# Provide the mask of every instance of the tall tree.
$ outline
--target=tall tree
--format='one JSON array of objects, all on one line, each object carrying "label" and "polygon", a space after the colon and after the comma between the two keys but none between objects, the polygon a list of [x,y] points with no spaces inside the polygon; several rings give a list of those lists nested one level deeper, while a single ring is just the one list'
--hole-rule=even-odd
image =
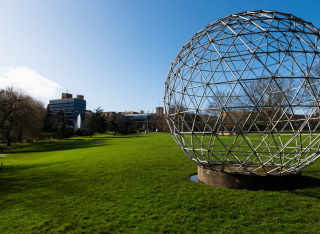
[{"label": "tall tree", "polygon": [[53,117],[53,126],[54,136],[61,139],[69,137],[73,135],[73,121],[68,120],[65,114],[62,110],[59,110]]},{"label": "tall tree", "polygon": [[36,109],[40,106],[40,110],[42,104],[30,96],[25,94],[21,90],[16,90],[12,87],[9,87],[3,90],[0,90],[0,132],[7,140],[7,145],[11,147],[12,137],[14,134],[20,139],[22,139],[22,135],[23,129],[28,129],[30,131],[33,124],[31,116],[38,117]]},{"label": "tall tree", "polygon": [[50,111],[50,107],[51,106],[47,105],[46,113],[44,118],[43,131],[48,132],[50,132],[51,131],[53,126],[53,122],[52,117],[50,113],[51,109]]},{"label": "tall tree", "polygon": [[313,77],[309,79],[310,85],[310,87],[314,93],[315,94],[319,97],[320,97],[320,65],[318,65],[314,66],[311,70],[311,72],[310,76]]},{"label": "tall tree", "polygon": [[100,107],[98,107],[95,112],[96,130],[97,132],[101,134],[105,133],[107,131],[108,127],[108,125],[107,120],[103,114],[102,116],[103,109],[100,109]]},{"label": "tall tree", "polygon": [[85,124],[85,134],[90,136],[91,137],[94,133],[98,132],[98,133],[102,134],[106,132],[108,128],[108,123],[106,118],[102,115],[103,109],[99,109],[101,108],[99,107],[86,119]]},{"label": "tall tree", "polygon": [[117,131],[120,133],[125,135],[131,133],[133,131],[134,127],[134,123],[130,120],[124,116],[122,115],[117,116],[115,123],[117,127]]},{"label": "tall tree", "polygon": [[37,100],[30,97],[28,97],[27,100],[28,104],[31,108],[26,114],[24,118],[23,118],[18,122],[16,127],[14,128],[16,137],[18,140],[18,142],[22,142],[22,138],[29,138],[29,139],[40,135],[38,134],[42,131],[45,112],[44,105],[42,102]]},{"label": "tall tree", "polygon": [[150,120],[149,121],[149,122],[154,129],[158,129],[159,132],[165,132],[166,130],[167,124],[166,120],[164,116],[154,115],[152,115]]},{"label": "tall tree", "polygon": [[216,131],[230,131],[234,130],[234,122],[233,124],[235,111],[230,111],[233,106],[237,105],[238,102],[234,96],[229,93],[231,92],[225,92],[217,91],[212,94],[212,96],[210,100],[209,98],[209,103],[207,107],[206,115],[203,114],[203,115],[209,124],[210,122],[210,127]]},{"label": "tall tree", "polygon": [[89,135],[91,137],[96,131],[96,117],[94,113],[93,113],[87,118],[86,118],[85,122],[84,126],[85,124],[84,131],[84,135]]},{"label": "tall tree", "polygon": [[271,77],[263,77],[259,80],[248,83],[245,90],[243,90],[242,101],[241,99],[243,105],[248,107],[247,109],[249,117],[249,123],[251,127],[251,131],[255,131],[257,127],[260,130],[265,130],[269,131],[274,130],[278,130],[282,127],[280,118],[287,119],[282,115],[291,113],[291,109],[287,108],[292,101],[294,101],[293,98],[296,100],[302,100],[306,94],[296,94],[298,89],[294,89],[298,85],[296,79],[279,78],[280,75],[276,75],[279,77],[275,79]]}]

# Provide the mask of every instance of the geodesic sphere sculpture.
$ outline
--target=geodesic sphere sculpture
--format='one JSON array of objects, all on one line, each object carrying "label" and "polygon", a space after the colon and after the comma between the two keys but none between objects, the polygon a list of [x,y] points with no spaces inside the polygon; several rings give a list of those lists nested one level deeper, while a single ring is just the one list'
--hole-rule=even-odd
[{"label": "geodesic sphere sculpture", "polygon": [[172,134],[179,147],[188,157],[204,168],[231,173],[260,173],[266,175],[295,173],[319,158],[320,124],[319,112],[320,62],[318,42],[319,30],[310,23],[292,15],[279,12],[258,10],[229,15],[210,24],[198,32],[184,45],[172,64],[165,85],[164,103],[166,119]]}]

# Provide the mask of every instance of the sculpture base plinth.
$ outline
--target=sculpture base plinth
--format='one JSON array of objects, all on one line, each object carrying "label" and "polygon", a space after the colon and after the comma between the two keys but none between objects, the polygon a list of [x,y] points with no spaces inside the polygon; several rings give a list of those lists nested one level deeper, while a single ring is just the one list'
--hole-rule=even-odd
[{"label": "sculpture base plinth", "polygon": [[302,187],[302,176],[300,171],[298,172],[286,175],[276,175],[268,176],[261,174],[234,174],[206,169],[198,166],[198,182],[218,187],[224,187],[232,189],[237,189],[260,190],[272,191],[279,190],[285,190],[296,189]]}]

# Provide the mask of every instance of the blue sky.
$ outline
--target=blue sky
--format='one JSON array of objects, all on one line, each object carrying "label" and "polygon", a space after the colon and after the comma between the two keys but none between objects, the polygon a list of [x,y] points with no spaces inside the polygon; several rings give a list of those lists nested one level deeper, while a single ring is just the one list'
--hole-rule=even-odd
[{"label": "blue sky", "polygon": [[51,99],[59,99],[62,92],[68,91],[74,95],[79,94],[84,95],[87,102],[87,109],[92,110],[100,106],[106,111],[137,111],[142,110],[155,112],[156,105],[163,105],[164,85],[171,64],[183,45],[197,32],[213,21],[233,13],[256,9],[273,10],[292,14],[312,23],[315,27],[320,28],[320,20],[319,13],[320,1],[271,0],[267,1],[255,0],[206,1],[158,0],[125,0],[84,1],[76,0],[51,1],[17,0],[1,1],[0,2],[0,26],[1,30],[0,43],[0,89],[11,84],[41,99],[46,103]]}]

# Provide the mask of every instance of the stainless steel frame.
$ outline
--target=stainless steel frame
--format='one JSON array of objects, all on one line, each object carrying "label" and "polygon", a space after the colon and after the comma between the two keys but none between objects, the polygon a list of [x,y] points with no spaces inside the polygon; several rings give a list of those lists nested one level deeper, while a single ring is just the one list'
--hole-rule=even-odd
[{"label": "stainless steel frame", "polygon": [[261,173],[268,175],[293,173],[312,163],[319,158],[320,127],[319,114],[320,62],[318,42],[319,30],[310,23],[292,15],[274,11],[257,10],[233,14],[217,20],[198,32],[184,45],[172,64],[165,85],[164,105],[166,118],[173,137],[181,149],[191,159],[205,168],[232,173]]}]

